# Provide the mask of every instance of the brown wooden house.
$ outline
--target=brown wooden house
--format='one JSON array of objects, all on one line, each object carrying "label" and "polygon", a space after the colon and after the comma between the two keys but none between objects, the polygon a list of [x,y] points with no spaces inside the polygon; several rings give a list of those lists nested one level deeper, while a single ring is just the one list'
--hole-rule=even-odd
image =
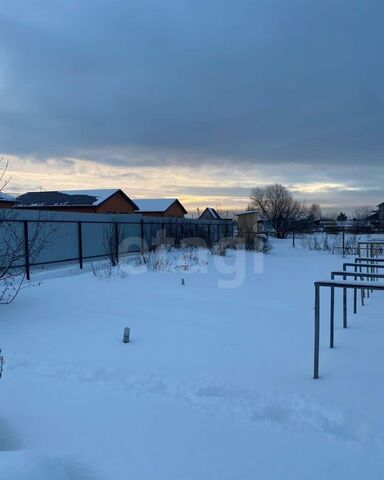
[{"label": "brown wooden house", "polygon": [[19,196],[16,208],[40,210],[93,213],[120,213],[131,214],[138,210],[138,206],[120,189],[103,189],[99,190],[79,190],[57,191],[49,191],[29,192]]},{"label": "brown wooden house", "polygon": [[211,207],[207,207],[199,217],[199,219],[206,220],[221,220],[221,217],[215,209]]},{"label": "brown wooden house", "polygon": [[1,192],[0,193],[0,209],[8,209],[13,208],[17,201],[15,197],[9,194],[8,194]]},{"label": "brown wooden house", "polygon": [[139,210],[134,213],[140,214],[145,216],[166,217],[177,217],[182,218],[188,213],[187,211],[178,199],[172,198],[163,198],[161,199],[135,199],[134,201],[137,205]]}]

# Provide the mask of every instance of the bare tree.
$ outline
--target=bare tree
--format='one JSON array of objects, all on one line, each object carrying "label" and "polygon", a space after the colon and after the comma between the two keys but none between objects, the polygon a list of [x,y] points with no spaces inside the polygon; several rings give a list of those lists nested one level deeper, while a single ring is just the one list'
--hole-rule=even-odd
[{"label": "bare tree", "polygon": [[321,219],[322,217],[322,213],[321,208],[319,204],[314,203],[309,207],[308,212],[308,220],[312,221],[316,221]]},{"label": "bare tree", "polygon": [[257,212],[262,220],[270,224],[277,238],[281,239],[286,238],[289,232],[294,228],[296,223],[304,217],[305,213],[305,207],[294,199],[292,194],[284,185],[274,184],[253,189],[250,196],[251,202],[251,208]]},{"label": "bare tree", "polygon": [[[23,268],[26,259],[25,244],[25,240],[23,228],[23,223],[17,220],[16,210],[11,209],[2,209],[0,212],[0,304],[7,304],[13,301],[22,288],[25,278],[25,268]],[[47,227],[49,219],[42,220],[41,215],[33,222],[33,227],[29,230],[28,247],[29,253],[28,257],[31,264],[35,261],[45,247],[47,247],[53,239],[53,235],[55,230],[52,226]],[[6,161],[0,174],[0,180],[1,184],[0,193],[10,180],[6,178],[8,164]]]},{"label": "bare tree", "polygon": [[369,206],[362,206],[356,208],[353,215],[353,228],[355,233],[370,233],[372,226],[372,220],[373,208]]},{"label": "bare tree", "polygon": [[5,160],[3,156],[1,159],[0,157],[0,192],[4,189],[9,182],[10,181],[10,177],[7,177],[8,164],[8,160]]},{"label": "bare tree", "polygon": [[222,205],[217,205],[216,208],[216,210],[222,219],[231,220],[232,220],[235,218],[236,212],[235,210],[227,209],[226,209],[220,206]]},{"label": "bare tree", "polygon": [[364,224],[372,214],[373,210],[373,208],[369,206],[363,206],[356,208],[354,212],[354,219],[358,222]]}]

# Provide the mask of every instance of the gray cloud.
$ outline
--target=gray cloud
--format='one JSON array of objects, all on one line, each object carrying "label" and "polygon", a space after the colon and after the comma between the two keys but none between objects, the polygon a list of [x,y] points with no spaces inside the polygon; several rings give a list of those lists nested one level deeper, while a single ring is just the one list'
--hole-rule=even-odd
[{"label": "gray cloud", "polygon": [[[220,0],[80,0],[73,2],[62,0],[3,0],[0,12],[0,153],[29,156],[32,163],[53,159],[62,174],[74,171],[76,158],[99,162],[109,167],[108,182],[139,183],[144,193],[148,179],[129,168],[141,166],[197,165],[197,177],[204,179],[204,166],[211,179],[217,177],[218,185],[182,186],[183,194],[247,201],[252,181],[278,181],[293,187],[304,184],[329,183],[334,185],[319,191],[294,190],[299,199],[330,205],[374,205],[384,198],[384,174],[382,170],[384,147],[384,63],[382,22],[384,11],[383,0],[240,0],[236,2]],[[28,189],[27,180],[20,179],[13,188]],[[163,180],[163,193],[169,191]]]},{"label": "gray cloud", "polygon": [[300,0],[243,0],[236,2],[212,0],[135,0],[23,1],[3,0],[0,15],[0,150],[6,153],[35,155],[41,159],[49,156],[78,155],[85,157],[91,152],[120,149],[122,156],[103,155],[99,161],[115,163],[164,163],[165,157],[132,157],[129,153],[132,147],[176,152],[174,162],[191,163],[220,158],[227,161],[253,164],[288,163],[347,165],[363,162],[365,166],[381,163],[384,149],[383,40],[382,22],[384,5],[381,0],[323,0],[319,2]]}]

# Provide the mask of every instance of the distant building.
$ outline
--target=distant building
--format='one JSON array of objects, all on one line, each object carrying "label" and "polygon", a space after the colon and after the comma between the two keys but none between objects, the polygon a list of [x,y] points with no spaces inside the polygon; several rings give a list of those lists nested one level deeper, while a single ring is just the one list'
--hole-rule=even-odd
[{"label": "distant building", "polygon": [[27,209],[91,213],[126,213],[130,214],[138,210],[138,206],[120,189],[102,189],[98,190],[79,190],[57,191],[49,191],[29,192],[19,196],[16,208]]},{"label": "distant building", "polygon": [[378,210],[379,222],[382,224],[384,224],[384,202],[382,203],[381,203],[377,206]]},{"label": "distant building", "polygon": [[176,217],[183,218],[188,212],[177,198],[161,198],[159,199],[135,199],[134,201],[138,208],[137,214],[140,214],[145,216],[164,217]]},{"label": "distant building", "polygon": [[252,232],[253,233],[259,233],[262,229],[262,225],[263,223],[259,216],[258,211],[247,211],[237,214],[237,219],[238,235],[244,237],[248,235]]},{"label": "distant building", "polygon": [[207,207],[200,216],[199,219],[208,220],[221,220],[221,217],[215,209],[210,207]]},{"label": "distant building", "polygon": [[328,228],[332,228],[337,227],[337,225],[338,223],[336,219],[330,218],[322,218],[312,221],[313,225],[319,228],[321,229],[319,230],[324,230]]},{"label": "distant building", "polygon": [[384,202],[377,205],[377,210],[374,211],[368,218],[369,221],[373,224],[379,226],[383,226],[384,224]]},{"label": "distant building", "polygon": [[8,209],[13,208],[17,201],[15,197],[9,194],[8,194],[1,192],[0,193],[0,209]]}]

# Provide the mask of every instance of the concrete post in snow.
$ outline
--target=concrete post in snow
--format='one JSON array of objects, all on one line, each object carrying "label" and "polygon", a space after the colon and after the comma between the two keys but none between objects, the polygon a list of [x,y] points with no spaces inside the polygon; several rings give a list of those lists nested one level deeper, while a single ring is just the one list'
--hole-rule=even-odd
[{"label": "concrete post in snow", "polygon": [[129,343],[130,341],[130,329],[129,327],[125,327],[124,331],[123,340],[124,343]]}]

